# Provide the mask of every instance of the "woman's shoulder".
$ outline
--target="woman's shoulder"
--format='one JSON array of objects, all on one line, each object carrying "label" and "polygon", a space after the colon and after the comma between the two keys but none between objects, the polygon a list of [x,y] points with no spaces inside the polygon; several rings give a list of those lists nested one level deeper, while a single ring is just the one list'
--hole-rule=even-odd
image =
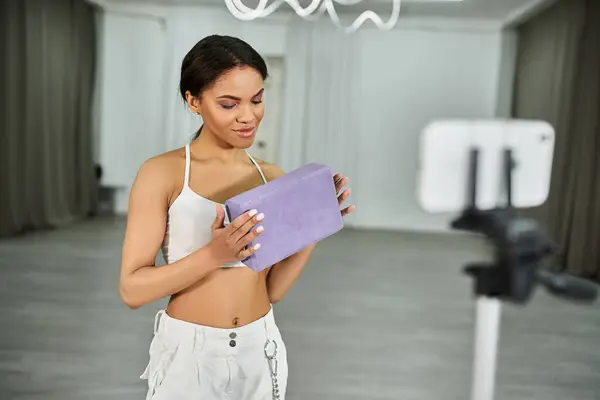
[{"label": "woman's shoulder", "polygon": [[144,161],[140,167],[135,181],[149,182],[154,186],[158,185],[167,187],[171,186],[177,177],[182,174],[185,166],[185,148],[180,148],[157,155],[151,157]]},{"label": "woman's shoulder", "polygon": [[255,161],[257,162],[266,178],[268,182],[269,181],[273,180],[285,174],[285,172],[278,166],[274,164],[266,162],[263,160],[254,157]]},{"label": "woman's shoulder", "polygon": [[184,167],[185,163],[185,149],[182,148],[169,151],[151,157],[144,161],[139,170],[145,169],[161,175],[167,174],[180,167]]}]

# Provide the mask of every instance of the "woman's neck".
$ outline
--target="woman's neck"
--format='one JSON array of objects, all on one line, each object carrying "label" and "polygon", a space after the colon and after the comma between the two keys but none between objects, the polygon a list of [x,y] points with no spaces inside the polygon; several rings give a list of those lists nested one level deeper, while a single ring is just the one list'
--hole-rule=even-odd
[{"label": "woman's neck", "polygon": [[190,144],[190,148],[195,157],[199,159],[217,159],[224,163],[234,163],[246,157],[243,149],[236,148],[223,141],[210,131],[204,127],[200,135]]}]

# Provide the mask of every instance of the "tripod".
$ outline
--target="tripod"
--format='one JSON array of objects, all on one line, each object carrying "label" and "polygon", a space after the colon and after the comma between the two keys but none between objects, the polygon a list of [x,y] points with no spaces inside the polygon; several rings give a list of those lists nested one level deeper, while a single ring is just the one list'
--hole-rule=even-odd
[{"label": "tripod", "polygon": [[465,272],[474,279],[474,293],[476,297],[475,351],[473,368],[471,400],[494,400],[495,373],[502,301],[517,304],[524,304],[530,299],[536,284],[542,284],[551,294],[570,300],[585,302],[594,302],[598,296],[596,285],[581,279],[540,269],[539,265],[542,260],[555,252],[555,247],[537,223],[533,220],[519,217],[516,209],[512,205],[512,174],[514,162],[511,150],[506,148],[504,155],[503,175],[506,194],[506,205],[489,210],[481,210],[476,207],[477,189],[477,178],[479,154],[478,149],[472,149],[470,155],[468,196],[469,204],[459,217],[452,222],[453,229],[475,232],[482,234],[493,244],[494,259],[490,264],[477,263],[469,265],[465,268]]}]

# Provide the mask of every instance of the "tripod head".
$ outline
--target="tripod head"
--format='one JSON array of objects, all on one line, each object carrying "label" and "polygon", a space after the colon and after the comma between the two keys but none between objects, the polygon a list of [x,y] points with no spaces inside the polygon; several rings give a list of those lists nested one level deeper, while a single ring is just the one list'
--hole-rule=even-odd
[{"label": "tripod head", "polygon": [[466,272],[475,279],[474,292],[480,296],[492,297],[517,304],[524,304],[529,300],[537,284],[541,284],[552,294],[568,300],[584,302],[593,302],[598,298],[598,291],[596,285],[583,279],[563,274],[554,273],[539,267],[545,258],[555,253],[556,247],[541,227],[535,220],[519,217],[516,209],[511,206],[512,171],[514,167],[511,150],[507,149],[504,154],[504,174],[507,202],[506,206],[487,210],[479,210],[476,205],[478,150],[472,149],[469,170],[469,192],[470,204],[457,219],[452,222],[452,229],[469,231],[482,234],[492,243],[494,250],[494,261],[490,264],[471,264],[466,267]]}]

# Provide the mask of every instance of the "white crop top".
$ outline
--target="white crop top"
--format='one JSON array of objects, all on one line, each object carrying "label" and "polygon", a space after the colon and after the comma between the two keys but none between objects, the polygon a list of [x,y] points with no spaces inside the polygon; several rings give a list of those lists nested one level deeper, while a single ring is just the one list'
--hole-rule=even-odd
[{"label": "white crop top", "polygon": [[[189,187],[189,182],[191,158],[189,145],[185,145],[186,154],[184,184],[181,192],[171,205],[168,211],[167,224],[165,235],[161,249],[166,263],[172,263],[183,258],[208,244],[212,237],[211,226],[216,216],[215,204],[225,208],[223,204],[217,203],[199,195]],[[256,167],[264,183],[268,182],[258,164],[247,152],[248,157]],[[224,265],[223,267],[244,267],[243,262],[235,262]],[[225,224],[230,223],[225,213]]]}]

